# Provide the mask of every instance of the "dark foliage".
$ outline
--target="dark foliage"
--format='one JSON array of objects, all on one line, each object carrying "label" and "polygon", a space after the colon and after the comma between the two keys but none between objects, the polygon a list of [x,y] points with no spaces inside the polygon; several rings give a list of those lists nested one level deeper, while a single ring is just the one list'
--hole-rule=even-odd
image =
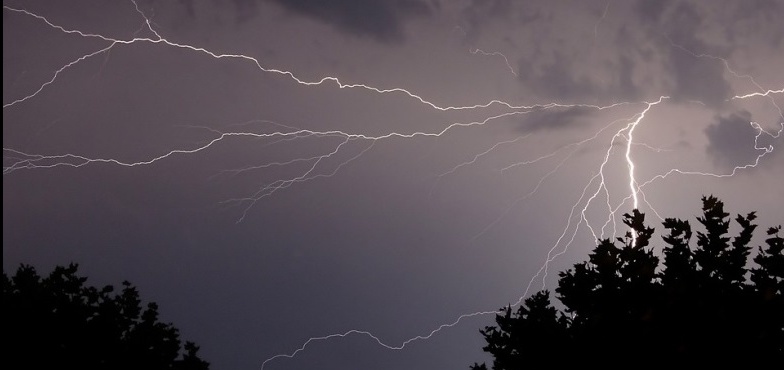
[{"label": "dark foliage", "polygon": [[[573,364],[589,362],[617,367],[625,359],[636,359],[636,365],[673,364],[675,360],[692,359],[715,363],[726,360],[742,360],[744,364],[782,363],[784,356],[784,240],[780,234],[781,226],[770,228],[767,232],[766,247],[759,247],[752,267],[747,266],[756,215],[752,213],[735,217],[739,234],[728,238],[730,220],[722,202],[712,196],[703,198],[703,215],[697,219],[705,230],[696,232],[696,247],[690,246],[693,234],[689,221],[666,219],[663,224],[667,234],[663,236],[662,265],[650,246],[654,229],[645,226],[643,213],[624,214],[624,223],[631,228],[624,238],[600,240],[587,260],[560,274],[557,296],[565,309],[561,312],[551,305],[548,291],[542,291],[531,296],[513,313],[511,307],[504,308],[496,317],[497,326],[489,326],[481,331],[487,343],[483,349],[494,357],[492,368],[496,370],[521,369],[542,360],[550,364]],[[487,370],[486,364],[474,364],[470,369]]]},{"label": "dark foliage", "polygon": [[32,266],[21,265],[12,278],[3,273],[3,367],[11,369],[144,369],[201,370],[209,368],[209,364],[197,356],[198,346],[187,341],[182,348],[177,329],[171,325],[159,322],[156,303],[149,303],[143,310],[137,289],[127,282],[123,282],[121,291],[116,293],[111,285],[99,289],[85,285],[86,279],[77,275],[77,265],[72,264],[67,267],[58,266],[46,277],[40,277]]}]

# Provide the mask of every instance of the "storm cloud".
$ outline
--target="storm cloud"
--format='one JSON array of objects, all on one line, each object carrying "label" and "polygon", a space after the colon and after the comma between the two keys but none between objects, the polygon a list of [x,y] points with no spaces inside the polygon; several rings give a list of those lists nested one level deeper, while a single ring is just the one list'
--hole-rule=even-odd
[{"label": "storm cloud", "polygon": [[[215,369],[259,369],[268,358],[264,369],[459,369],[487,359],[478,329],[493,323],[492,310],[557,282],[557,273],[586,258],[600,234],[609,238],[625,233],[621,217],[631,209],[630,183],[645,184],[641,208],[653,228],[662,229],[654,216],[692,218],[702,194],[715,194],[734,209],[759,210],[761,224],[784,219],[782,136],[761,135],[757,144],[775,149],[760,159],[761,170],[739,169],[736,176],[720,176],[756,160],[754,121],[774,135],[782,129],[784,27],[781,1],[726,1],[300,0],[150,0],[126,1],[5,0],[3,90],[3,265],[7,272],[25,262],[41,269],[75,261],[94,284],[131,281],[145,298],[161,304],[161,319],[180,327],[183,339],[195,341]],[[66,34],[31,13],[62,27],[106,38]],[[449,327],[461,314],[487,311]]]},{"label": "storm cloud", "polygon": [[[347,0],[331,1],[309,0],[266,0],[277,4],[294,13],[320,21],[330,25],[343,32],[359,37],[367,37],[381,42],[390,43],[402,42],[406,38],[405,27],[406,21],[412,18],[431,16],[432,10],[428,3],[418,0]],[[234,0],[240,2],[250,0]]]},{"label": "storm cloud", "polygon": [[526,114],[523,117],[519,127],[521,131],[527,133],[542,130],[561,130],[576,127],[590,119],[593,113],[590,108],[578,107],[573,108],[568,108],[561,110],[542,110]]},{"label": "storm cloud", "polygon": [[708,139],[708,144],[705,151],[712,157],[715,164],[725,170],[730,170],[735,167],[755,163],[757,157],[765,152],[761,149],[755,149],[755,145],[759,146],[763,144],[755,141],[759,131],[751,125],[752,117],[750,112],[746,111],[742,111],[724,116],[717,116],[714,123],[708,126],[705,130],[705,134]]}]

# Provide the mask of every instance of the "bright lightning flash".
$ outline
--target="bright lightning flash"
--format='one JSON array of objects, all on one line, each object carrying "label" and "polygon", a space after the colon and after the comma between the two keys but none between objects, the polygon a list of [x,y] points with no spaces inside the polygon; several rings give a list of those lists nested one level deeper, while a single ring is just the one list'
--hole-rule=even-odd
[{"label": "bright lightning flash", "polygon": [[[41,170],[57,167],[79,167],[102,164],[124,167],[148,166],[175,156],[189,155],[208,150],[219,142],[243,137],[268,139],[281,142],[312,138],[339,138],[339,142],[322,154],[224,171],[229,174],[307,162],[306,168],[296,176],[277,180],[261,186],[256,192],[247,196],[225,200],[229,203],[244,204],[242,215],[237,221],[242,221],[253,206],[263,199],[297,184],[335,175],[343,168],[370,151],[376,142],[384,140],[425,138],[436,139],[456,130],[478,127],[509,117],[543,110],[582,108],[597,110],[609,110],[628,106],[641,107],[632,117],[613,121],[582,140],[567,144],[551,152],[499,168],[502,173],[556,157],[563,156],[537,183],[533,189],[511,203],[504,213],[482,230],[476,237],[483,234],[521,202],[535,194],[542,184],[587,143],[598,140],[604,132],[615,130],[607,145],[605,154],[566,218],[563,231],[549,250],[546,259],[514,304],[518,306],[528,294],[533,282],[540,277],[544,289],[550,262],[566,252],[582,225],[587,228],[595,239],[603,238],[607,227],[612,223],[613,236],[617,231],[615,214],[631,200],[631,208],[639,209],[641,200],[658,216],[653,206],[646,201],[643,189],[657,181],[675,174],[720,177],[732,177],[739,171],[757,166],[762,158],[773,151],[773,146],[761,147],[758,141],[763,134],[777,139],[784,129],[784,116],[772,96],[784,93],[784,89],[765,89],[750,76],[735,73],[726,59],[691,52],[671,41],[672,45],[697,58],[709,58],[721,61],[730,75],[750,80],[759,90],[734,96],[731,100],[769,98],[778,110],[782,121],[777,132],[768,132],[755,122],[749,123],[757,132],[754,149],[760,152],[754,162],[735,167],[730,173],[715,173],[674,168],[641,182],[636,178],[633,146],[640,145],[659,150],[634,140],[635,129],[645,123],[646,115],[669,98],[663,95],[652,101],[618,103],[604,106],[577,103],[569,104],[554,102],[544,104],[524,105],[495,100],[465,106],[440,105],[405,88],[381,88],[359,83],[346,83],[331,75],[309,82],[286,70],[266,67],[256,58],[247,55],[217,53],[202,47],[172,41],[161,35],[134,0],[135,9],[142,18],[143,28],[154,36],[121,39],[59,25],[40,15],[27,10],[3,5],[5,12],[34,19],[43,25],[62,33],[105,42],[104,46],[71,61],[54,71],[50,78],[28,94],[2,104],[4,110],[17,108],[54,84],[63,73],[85,60],[104,54],[114,48],[139,43],[154,44],[188,51],[211,58],[241,60],[252,64],[262,73],[278,74],[289,78],[293,83],[305,86],[333,84],[339,89],[359,89],[374,94],[399,94],[436,111],[480,111],[491,106],[505,109],[503,113],[490,115],[478,121],[446,123],[440,131],[395,132],[373,135],[337,130],[315,131],[276,124],[282,129],[273,132],[235,131],[221,131],[210,129],[214,136],[205,143],[194,147],[172,149],[165,153],[137,161],[124,161],[113,158],[91,158],[76,153],[50,154],[27,153],[10,147],[3,147],[4,164],[3,176],[22,170]],[[355,335],[367,336],[381,346],[391,350],[401,350],[414,341],[426,340],[442,330],[455,326],[465,319],[478,316],[496,314],[498,310],[487,310],[460,315],[449,323],[439,325],[424,335],[415,336],[396,345],[388,344],[370,331],[353,329],[340,333],[310,338],[294,351],[269,357],[261,365],[262,370],[273,360],[294,357],[315,342]],[[628,172],[628,195],[615,205],[611,204],[610,192],[606,184],[605,169],[610,162],[615,143],[625,141],[624,157]],[[441,179],[463,167],[473,165],[482,157],[505,146],[527,139],[531,134],[498,142],[464,162],[439,175],[433,189]],[[601,227],[589,223],[586,213],[598,198],[605,198],[607,218]],[[334,157],[356,141],[366,143],[358,153],[330,168],[322,168],[327,159]],[[504,54],[473,49],[470,53],[502,57],[512,74],[517,75]],[[610,5],[608,1],[599,21],[604,20]],[[594,27],[594,39],[598,33],[598,21]]]}]

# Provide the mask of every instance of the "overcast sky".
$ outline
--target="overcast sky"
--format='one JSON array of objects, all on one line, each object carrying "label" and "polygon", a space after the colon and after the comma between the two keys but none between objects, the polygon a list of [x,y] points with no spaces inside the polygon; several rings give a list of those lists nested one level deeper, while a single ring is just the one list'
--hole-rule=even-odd
[{"label": "overcast sky", "polygon": [[692,218],[700,211],[700,195],[717,195],[732,213],[757,211],[762,228],[784,223],[784,140],[779,134],[784,126],[784,3],[777,1],[510,1],[380,0],[88,1],[3,1],[3,268],[8,273],[24,262],[46,273],[55,265],[76,262],[93,285],[135,283],[145,300],[158,302],[163,320],[175,323],[184,339],[195,341],[214,369],[462,369],[487,359],[479,329],[494,322],[492,311],[543,288],[555,289],[557,272],[587,258],[595,239],[623,235],[621,216],[637,204],[658,231],[662,217]]}]

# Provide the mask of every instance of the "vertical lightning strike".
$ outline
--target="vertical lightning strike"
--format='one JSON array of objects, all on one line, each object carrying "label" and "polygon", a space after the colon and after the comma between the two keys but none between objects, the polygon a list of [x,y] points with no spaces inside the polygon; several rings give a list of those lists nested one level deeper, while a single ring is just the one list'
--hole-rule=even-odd
[{"label": "vertical lightning strike", "polygon": [[[648,103],[647,107],[639,114],[637,119],[628,126],[627,142],[625,156],[629,171],[629,186],[633,200],[633,209],[638,209],[639,207],[638,191],[637,182],[634,175],[635,165],[631,157],[631,151],[633,140],[633,133],[635,129],[645,116],[648,111],[655,105],[661,103],[663,99],[668,98],[665,96],[661,96],[656,102]],[[636,244],[637,233],[632,228],[631,232],[632,238],[632,247]]]},{"label": "vertical lightning strike", "polygon": [[[62,33],[108,42],[106,46],[67,63],[55,71],[52,77],[32,92],[2,105],[4,109],[14,107],[34,98],[57,80],[59,76],[75,65],[94,56],[109,52],[112,48],[137,43],[146,43],[187,50],[216,59],[240,60],[253,63],[261,72],[282,75],[300,85],[311,86],[333,83],[340,89],[359,89],[378,94],[402,94],[437,111],[474,110],[497,106],[510,110],[481,120],[446,124],[443,129],[430,132],[420,131],[408,133],[394,132],[374,136],[337,130],[313,131],[281,125],[282,130],[264,133],[249,131],[222,132],[211,129],[215,136],[204,144],[190,148],[173,149],[163,154],[136,161],[123,161],[112,158],[93,158],[71,153],[52,155],[34,154],[4,147],[4,159],[11,163],[3,166],[3,176],[24,169],[40,169],[58,167],[80,167],[92,164],[105,164],[127,167],[150,165],[176,155],[186,155],[208,150],[216,143],[233,138],[248,137],[286,141],[310,137],[340,138],[340,142],[324,154],[256,165],[222,172],[230,174],[307,162],[307,169],[290,178],[276,180],[262,186],[254,193],[246,197],[229,199],[224,202],[245,204],[239,222],[243,220],[254,205],[263,199],[299,183],[333,176],[342,168],[371,150],[377,141],[391,139],[438,138],[453,130],[484,125],[501,118],[540,110],[581,107],[602,110],[630,104],[645,104],[644,108],[629,119],[613,121],[585,139],[565,145],[552,152],[530,160],[514,163],[500,169],[501,174],[511,169],[545,160],[571,149],[550,171],[540,178],[532,190],[513,202],[501,216],[481,230],[473,239],[483,234],[504,217],[520,202],[535,194],[545,181],[571,159],[581,145],[598,138],[600,134],[621,122],[629,122],[613,134],[598,170],[593,172],[579,197],[572,206],[561,234],[548,251],[546,259],[513,306],[519,305],[527,295],[534,282],[541,276],[542,288],[546,287],[549,264],[568,250],[583,224],[595,239],[602,238],[611,221],[616,234],[615,214],[629,200],[637,210],[641,199],[661,218],[653,207],[647,202],[643,188],[672,174],[729,177],[744,169],[757,166],[762,158],[773,151],[773,146],[761,147],[758,140],[764,134],[777,139],[784,130],[784,121],[777,133],[766,132],[756,121],[749,124],[757,131],[754,148],[761,151],[753,163],[737,166],[729,173],[723,174],[672,169],[641,183],[636,179],[632,145],[647,145],[634,141],[634,132],[652,108],[669,98],[661,95],[656,101],[636,103],[624,102],[603,106],[584,104],[568,104],[553,102],[544,104],[520,105],[494,99],[483,103],[462,106],[440,105],[416,93],[400,87],[382,88],[360,83],[345,83],[333,75],[310,81],[304,80],[290,71],[266,67],[258,59],[248,55],[217,53],[201,47],[170,41],[156,31],[150,18],[139,7],[136,1],[131,0],[137,13],[143,18],[144,24],[140,30],[147,29],[155,38],[134,36],[130,39],[120,39],[63,27],[38,14],[4,5],[4,10],[31,17]],[[262,370],[272,361],[281,358],[293,358],[312,343],[352,335],[367,336],[385,349],[402,350],[412,342],[428,339],[443,330],[457,325],[466,318],[496,314],[499,310],[488,310],[459,315],[453,322],[439,325],[428,333],[405,340],[398,345],[387,344],[376,335],[368,331],[352,329],[342,333],[310,338],[293,352],[275,355],[265,360],[261,365]],[[604,171],[612,154],[613,145],[620,137],[626,140],[624,156],[628,170],[628,186],[630,194],[612,207]],[[784,89],[765,89],[750,76],[734,73],[726,59],[704,54],[696,54],[669,40],[671,44],[697,57],[712,58],[723,62],[727,71],[736,77],[749,79],[760,91],[732,97],[731,101],[767,96],[773,103],[783,120],[784,116],[772,96],[784,93]],[[585,214],[593,203],[604,192],[608,216],[598,235]],[[505,144],[510,144],[526,138],[529,134],[512,140],[500,141],[485,151],[439,175],[433,189],[441,178],[463,167],[476,163],[478,159]],[[322,169],[324,162],[344,152],[349,144],[361,141],[370,142],[356,154],[327,169]],[[475,49],[469,51],[473,54],[502,57],[512,74],[517,75],[506,56],[498,51],[490,53]],[[607,15],[610,5],[608,1],[600,18],[594,26],[594,42],[597,38],[599,24]],[[637,234],[632,230],[632,246],[636,243]]]},{"label": "vertical lightning strike", "polygon": [[[521,202],[534,195],[545,181],[562,167],[565,162],[569,160],[578,149],[583,145],[598,138],[604,131],[624,120],[620,119],[612,122],[606,125],[597,131],[591,136],[582,140],[565,145],[548,154],[543,155],[531,160],[517,162],[504,167],[498,170],[503,173],[511,169],[536,163],[548,159],[557,155],[561,152],[569,148],[574,148],[550,171],[540,178],[533,190],[511,202],[509,206],[495,219],[487,225],[478,233],[471,238],[472,241],[478,238],[491,229],[496,224],[504,218]],[[608,157],[605,160],[605,165]]]},{"label": "vertical lightning strike", "polygon": [[[548,276],[549,264],[556,258],[566,252],[575,239],[579,227],[584,223],[591,233],[594,240],[598,240],[596,232],[587,220],[586,213],[596,197],[603,191],[607,194],[608,207],[609,209],[609,194],[605,183],[604,170],[610,158],[615,140],[620,137],[626,132],[627,144],[626,156],[627,164],[631,164],[629,175],[632,186],[636,183],[633,171],[633,162],[630,157],[631,138],[633,129],[641,122],[647,112],[654,106],[662,102],[668,96],[660,96],[657,101],[646,103],[646,107],[631,120],[625,127],[618,130],[610,141],[606,153],[597,173],[586,184],[578,200],[573,205],[564,228],[560,236],[549,250],[546,259],[538,271],[530,280],[525,292],[528,292],[533,282],[541,275],[542,289],[546,289],[546,280]],[[570,238],[557,253],[554,253],[564,239],[571,226],[572,219],[577,208],[583,201],[589,188],[598,177],[599,183],[595,192],[587,199],[581,211],[579,220]],[[633,187],[630,197],[634,197],[639,190]],[[617,210],[611,210],[609,218],[614,220],[614,214]],[[632,229],[633,242],[637,239]],[[607,224],[606,222],[602,229],[602,233]],[[639,205],[637,201],[635,208]]]}]

